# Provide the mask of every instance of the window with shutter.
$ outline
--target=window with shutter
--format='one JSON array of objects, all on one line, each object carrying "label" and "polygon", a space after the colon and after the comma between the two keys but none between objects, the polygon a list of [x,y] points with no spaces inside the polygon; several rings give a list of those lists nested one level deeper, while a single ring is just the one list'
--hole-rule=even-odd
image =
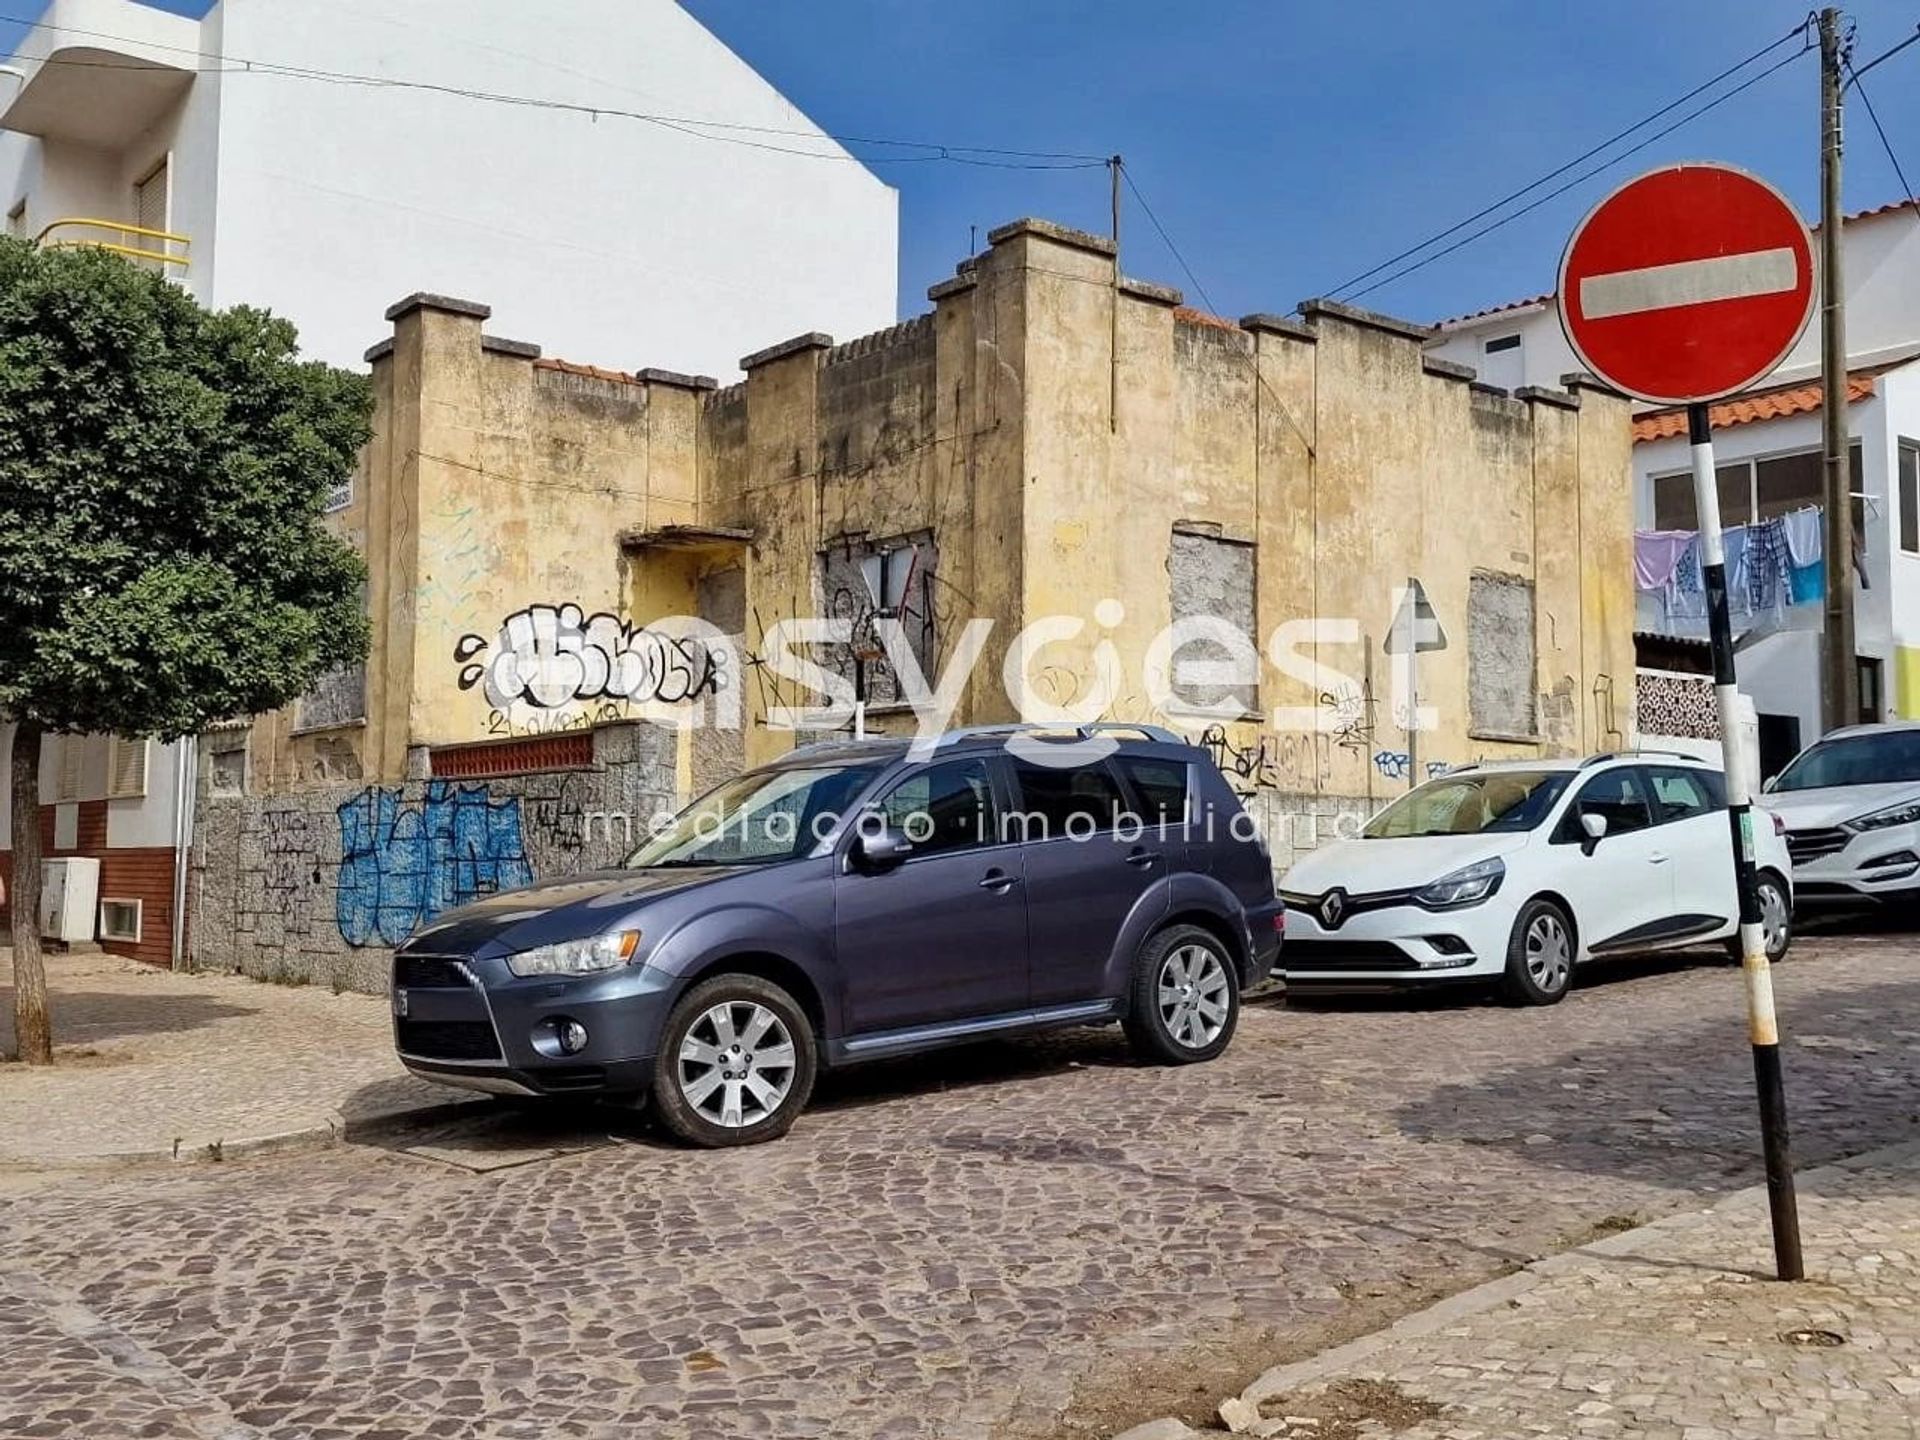
[{"label": "window with shutter", "polygon": [[54,738],[56,746],[55,799],[60,802],[76,801],[81,797],[86,737],[77,735],[62,735]]},{"label": "window with shutter", "polygon": [[126,739],[117,735],[110,738],[109,753],[108,798],[135,798],[145,796],[147,789],[147,766],[149,742],[145,739]]},{"label": "window with shutter", "polygon": [[[162,231],[168,230],[168,211],[170,162],[163,159],[151,172],[134,186],[134,223],[144,229]],[[133,248],[158,252],[163,248],[160,242],[146,236],[129,236],[128,241]],[[160,262],[142,260],[135,263],[154,270],[164,270]]]}]

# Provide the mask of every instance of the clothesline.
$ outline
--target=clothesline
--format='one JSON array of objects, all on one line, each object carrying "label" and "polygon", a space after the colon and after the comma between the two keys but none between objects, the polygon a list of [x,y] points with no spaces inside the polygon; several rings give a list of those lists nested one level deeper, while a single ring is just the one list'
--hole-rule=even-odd
[{"label": "clothesline", "polygon": [[[1722,529],[1730,614],[1740,618],[1776,613],[1792,605],[1819,602],[1825,594],[1824,507],[1811,506],[1744,526]],[[1635,533],[1634,561],[1636,589],[1658,596],[1668,620],[1705,620],[1706,602],[1699,531],[1695,530],[1643,530]]]}]

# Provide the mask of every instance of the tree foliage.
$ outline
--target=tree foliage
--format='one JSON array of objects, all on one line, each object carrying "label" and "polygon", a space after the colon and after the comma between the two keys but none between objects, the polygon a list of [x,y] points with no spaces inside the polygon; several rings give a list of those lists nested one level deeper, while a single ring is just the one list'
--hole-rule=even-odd
[{"label": "tree foliage", "polygon": [[357,554],[320,523],[326,494],[349,478],[370,432],[371,394],[366,378],[298,358],[295,327],[258,309],[207,312],[179,287],[116,256],[82,248],[48,250],[0,239],[0,714],[44,729],[179,737],[220,718],[276,708],[304,692],[320,674],[365,655],[364,568]]}]

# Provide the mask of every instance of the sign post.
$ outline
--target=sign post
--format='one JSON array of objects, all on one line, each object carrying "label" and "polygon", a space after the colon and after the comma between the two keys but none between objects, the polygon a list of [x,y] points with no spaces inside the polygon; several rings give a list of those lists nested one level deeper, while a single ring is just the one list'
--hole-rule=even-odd
[{"label": "sign post", "polygon": [[1421,784],[1418,763],[1418,653],[1445,650],[1447,640],[1421,582],[1417,577],[1409,577],[1403,590],[1401,603],[1382,646],[1388,655],[1404,654],[1406,658],[1405,728],[1407,739],[1407,777],[1409,790]]},{"label": "sign post", "polygon": [[1804,1275],[1776,1015],[1757,888],[1752,825],[1753,761],[1740,737],[1736,676],[1708,401],[1745,389],[1772,371],[1797,342],[1812,316],[1815,266],[1807,226],[1775,188],[1732,166],[1689,164],[1656,170],[1629,182],[1600,203],[1576,229],[1561,262],[1559,295],[1563,328],[1576,354],[1601,380],[1638,399],[1686,406],[1739,913],[1739,935],[1778,1277],[1795,1281]]}]

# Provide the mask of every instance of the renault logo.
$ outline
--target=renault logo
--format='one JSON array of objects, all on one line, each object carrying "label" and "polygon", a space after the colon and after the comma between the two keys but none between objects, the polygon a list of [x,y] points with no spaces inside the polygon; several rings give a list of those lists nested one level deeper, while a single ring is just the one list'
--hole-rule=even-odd
[{"label": "renault logo", "polygon": [[1347,909],[1347,896],[1344,890],[1337,888],[1328,893],[1318,905],[1318,915],[1327,929],[1338,929]]}]

